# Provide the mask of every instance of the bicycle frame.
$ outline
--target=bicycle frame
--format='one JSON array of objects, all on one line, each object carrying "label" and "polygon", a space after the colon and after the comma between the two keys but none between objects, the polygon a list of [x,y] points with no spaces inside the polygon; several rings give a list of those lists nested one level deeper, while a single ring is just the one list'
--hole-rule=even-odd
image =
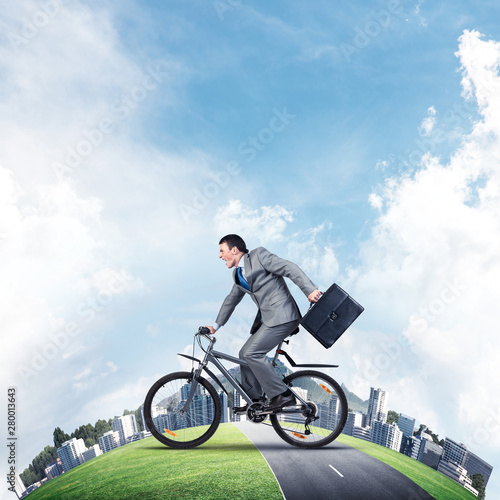
[{"label": "bicycle frame", "polygon": [[[177,354],[181,356],[199,363],[198,369],[194,370],[193,377],[194,382],[191,386],[189,394],[183,407],[182,412],[187,411],[196,391],[197,382],[203,370],[220,386],[223,391],[227,394],[226,390],[216,375],[207,368],[209,362],[216,366],[234,388],[250,406],[252,404],[252,400],[245,391],[241,385],[229,372],[219,360],[222,359],[243,366],[249,366],[244,360],[212,349],[217,339],[204,334],[195,334],[204,337],[209,340],[209,345],[206,350],[202,349],[206,353],[202,361],[198,359],[182,353]],[[296,364],[290,356],[286,352],[281,349],[284,342],[288,343],[288,341],[282,341],[277,348],[272,363],[275,367],[278,355],[283,354],[293,367],[338,367],[338,365],[312,364]],[[281,409],[281,413],[300,413],[302,409],[294,409],[290,408]],[[296,399],[304,405],[308,404],[296,392],[291,389]]]}]

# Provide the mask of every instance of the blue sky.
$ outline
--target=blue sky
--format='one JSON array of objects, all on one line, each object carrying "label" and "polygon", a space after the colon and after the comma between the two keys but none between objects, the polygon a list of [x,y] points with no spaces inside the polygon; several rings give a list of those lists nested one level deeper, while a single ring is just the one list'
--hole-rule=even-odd
[{"label": "blue sky", "polygon": [[[197,326],[213,322],[230,285],[230,274],[217,258],[219,237],[229,232],[241,233],[250,248],[260,245],[299,264],[323,290],[336,281],[365,306],[365,313],[333,349],[326,351],[303,334],[289,347],[295,357],[339,362],[335,376],[366,400],[373,385],[389,392],[389,408],[415,417],[440,435],[462,442],[494,466],[498,463],[500,398],[496,394],[498,338],[492,320],[498,297],[500,222],[498,214],[500,62],[499,6],[493,3],[407,1],[331,3],[219,1],[126,2],[24,1],[3,8],[0,34],[0,135],[0,226],[2,329],[9,349],[3,349],[2,378],[19,392],[20,470],[51,440],[56,425],[69,433],[82,424],[117,415],[142,403],[147,388],[162,374],[183,367],[175,354],[188,348]],[[219,347],[237,354],[255,311],[251,301],[244,301],[219,336]],[[487,491],[492,496],[499,488],[494,474]],[[291,286],[303,311],[307,300]]]}]

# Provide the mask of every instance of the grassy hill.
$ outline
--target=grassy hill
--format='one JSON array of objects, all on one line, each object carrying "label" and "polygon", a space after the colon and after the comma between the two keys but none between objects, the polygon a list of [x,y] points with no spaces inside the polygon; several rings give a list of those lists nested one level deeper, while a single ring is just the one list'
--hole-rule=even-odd
[{"label": "grassy hill", "polygon": [[46,483],[29,495],[29,500],[73,500],[104,499],[108,500],[165,499],[201,499],[282,500],[282,494],[273,474],[260,453],[248,439],[231,424],[222,424],[214,436],[200,447],[188,450],[175,450],[164,446],[151,437],[116,449],[92,460]]},{"label": "grassy hill", "polygon": [[342,434],[336,439],[345,444],[368,454],[384,462],[405,475],[430,494],[437,500],[474,500],[478,498],[454,481],[433,469],[398,452],[370,442]]}]

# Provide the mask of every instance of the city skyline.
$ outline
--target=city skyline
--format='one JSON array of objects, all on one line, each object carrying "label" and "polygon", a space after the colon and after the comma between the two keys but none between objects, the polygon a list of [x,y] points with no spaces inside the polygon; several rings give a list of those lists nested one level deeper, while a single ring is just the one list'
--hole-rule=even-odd
[{"label": "city skyline", "polygon": [[[427,428],[423,425],[422,433],[414,439],[415,446],[409,450],[403,450],[402,443],[405,435],[413,438],[417,419],[400,412],[397,423],[387,424],[388,411],[398,412],[387,408],[388,395],[383,389],[371,387],[369,398],[363,402],[369,404],[366,415],[358,410],[349,412],[348,417],[343,433],[404,453],[451,478],[476,495],[477,491],[472,488],[467,472],[472,468],[482,473],[486,486],[491,476],[492,466],[468,449],[465,444],[456,442],[446,435],[443,447],[436,445],[433,438],[427,432]],[[99,437],[99,443],[87,449],[82,439],[72,438],[64,442],[57,451],[62,470],[66,471],[102,454],[134,441],[131,437],[137,435],[136,440],[151,436],[147,430],[139,433],[134,414],[129,414],[112,419],[112,429]],[[157,407],[152,416],[156,426],[161,429],[165,426],[172,431],[179,428],[177,423],[169,420],[167,409]],[[219,395],[223,404],[223,411],[221,415],[221,423],[240,421],[240,415],[230,412],[228,396],[220,390]],[[189,391],[188,384],[179,389],[179,397],[184,400]],[[233,389],[233,399],[237,407],[239,394]],[[141,407],[142,426],[147,429],[144,419],[143,407]],[[307,391],[300,389],[302,397],[307,397]],[[45,470],[48,479],[50,469],[49,465]],[[201,400],[205,398],[201,391],[198,396]],[[424,454],[428,454],[432,458],[424,458]],[[197,423],[202,425],[205,421],[201,420]],[[328,421],[323,423],[328,427]],[[122,436],[127,433],[125,440]],[[34,485],[28,485],[26,489]],[[371,413],[372,419],[368,418]]]},{"label": "city skyline", "polygon": [[400,413],[396,422],[387,422],[388,415],[387,406],[387,394],[383,389],[371,387],[366,414],[358,410],[349,412],[348,418],[343,433],[386,447],[415,459],[434,469],[453,480],[478,497],[478,490],[473,487],[472,476],[478,473],[483,476],[485,488],[488,483],[493,470],[492,466],[470,451],[465,444],[456,442],[447,436],[439,442],[444,442],[442,447],[436,443],[437,437],[428,433],[425,425],[421,424],[418,431],[419,435],[414,434],[415,430],[416,418]]}]

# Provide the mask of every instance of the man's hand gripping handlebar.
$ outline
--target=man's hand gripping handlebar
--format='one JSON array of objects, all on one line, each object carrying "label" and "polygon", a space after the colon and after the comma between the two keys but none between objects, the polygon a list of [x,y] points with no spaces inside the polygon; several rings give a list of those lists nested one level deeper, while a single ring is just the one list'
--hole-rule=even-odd
[{"label": "man's hand gripping handlebar", "polygon": [[200,326],[198,330],[198,334],[203,336],[212,341],[213,337],[209,337],[214,333],[215,333],[215,329],[212,328],[214,327],[204,326]]}]

